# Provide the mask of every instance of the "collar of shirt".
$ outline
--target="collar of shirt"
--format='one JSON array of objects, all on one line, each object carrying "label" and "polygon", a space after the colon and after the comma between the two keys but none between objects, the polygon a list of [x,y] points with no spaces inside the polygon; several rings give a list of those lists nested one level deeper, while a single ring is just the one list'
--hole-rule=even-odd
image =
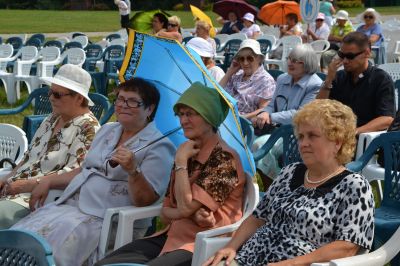
[{"label": "collar of shirt", "polygon": [[[297,85],[302,88],[306,88],[309,80],[309,74],[305,74],[299,81],[293,84],[293,86]],[[283,84],[291,86],[292,82],[293,79],[291,75],[287,75],[281,78],[283,79]]]}]

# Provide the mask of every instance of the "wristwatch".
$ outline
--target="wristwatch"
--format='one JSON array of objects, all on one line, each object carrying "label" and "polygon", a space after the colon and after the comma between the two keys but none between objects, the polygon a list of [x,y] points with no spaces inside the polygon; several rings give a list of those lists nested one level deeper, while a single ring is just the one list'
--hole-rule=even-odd
[{"label": "wristwatch", "polygon": [[176,172],[180,171],[181,170],[187,170],[187,167],[185,166],[179,165],[175,165],[174,170]]}]

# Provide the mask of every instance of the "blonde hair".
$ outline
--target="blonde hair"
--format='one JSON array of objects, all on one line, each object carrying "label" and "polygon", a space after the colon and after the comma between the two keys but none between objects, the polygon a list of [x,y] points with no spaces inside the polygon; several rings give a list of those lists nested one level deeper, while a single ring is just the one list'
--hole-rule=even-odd
[{"label": "blonde hair", "polygon": [[210,25],[205,21],[201,20],[198,20],[197,22],[196,20],[195,27],[199,27],[202,28],[208,32],[209,30],[210,32],[211,25]]},{"label": "blonde hair", "polygon": [[303,106],[295,115],[293,119],[294,131],[297,138],[299,125],[305,123],[319,127],[328,140],[341,142],[342,144],[336,155],[336,159],[341,165],[351,161],[354,154],[356,141],[356,117],[351,108],[335,100],[323,99],[317,99]]},{"label": "blonde hair", "polygon": [[177,25],[180,26],[181,24],[181,19],[177,16],[172,16],[168,18],[168,22],[173,23],[179,24]]}]

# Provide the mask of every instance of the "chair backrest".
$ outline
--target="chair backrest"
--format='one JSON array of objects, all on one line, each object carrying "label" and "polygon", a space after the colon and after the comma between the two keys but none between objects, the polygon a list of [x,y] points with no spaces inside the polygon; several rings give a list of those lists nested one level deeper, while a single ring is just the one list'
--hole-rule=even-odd
[{"label": "chair backrest", "polygon": [[120,45],[125,47],[126,46],[126,42],[121,38],[117,39],[113,39],[110,43],[109,45]]},{"label": "chair backrest", "polygon": [[23,41],[22,38],[18,37],[11,37],[9,38],[8,38],[6,42],[7,44],[11,44],[12,45],[14,50],[13,54],[14,56],[23,45]]},{"label": "chair backrest", "polygon": [[383,199],[381,203],[381,207],[388,206],[399,210],[400,202],[400,171],[399,173],[400,165],[400,131],[394,131],[392,132],[383,133],[374,139],[373,139],[361,157],[356,161],[348,164],[347,167],[351,170],[358,172],[367,165],[371,157],[375,155],[376,151],[381,148],[384,154],[384,170],[385,168],[384,180]]},{"label": "chair backrest", "polygon": [[329,41],[325,40],[314,40],[316,41],[312,41],[310,44],[314,50],[317,54],[321,54],[329,49],[330,45]]},{"label": "chair backrest", "polygon": [[72,41],[75,42],[77,42],[81,44],[82,46],[82,48],[84,48],[89,44],[89,40],[87,36],[85,35],[79,35],[75,37],[73,37]]},{"label": "chair backrest", "polygon": [[70,48],[63,53],[62,55],[63,59],[64,57],[63,64],[69,63],[70,64],[79,65],[81,68],[86,59],[86,55],[84,50],[81,48]]},{"label": "chair backrest", "polygon": [[4,61],[1,60],[1,59],[8,58],[12,57],[13,53],[13,46],[10,44],[0,44],[0,69],[2,71],[6,71],[6,67],[7,67],[8,60]]},{"label": "chair backrest", "polygon": [[317,72],[316,74],[318,75],[321,80],[325,81],[327,74],[322,72]]},{"label": "chair backrest", "polygon": [[382,64],[378,66],[381,70],[382,69],[388,73],[391,77],[393,81],[394,82],[400,79],[400,64],[398,63],[385,63],[387,64]]},{"label": "chair backrest", "polygon": [[38,69],[37,74],[38,77],[52,77],[54,73],[53,72],[54,66],[53,64],[47,65],[48,64],[43,65],[42,62],[44,63],[49,62],[55,62],[59,60],[61,56],[61,53],[59,48],[55,46],[48,46],[46,47],[45,47],[40,50],[41,60],[38,65]]},{"label": "chair backrest", "polygon": [[43,46],[45,47],[49,47],[54,46],[60,49],[61,50],[63,49],[63,45],[61,41],[55,40],[50,40],[46,42]]},{"label": "chair backrest", "polygon": [[0,230],[0,265],[15,265],[50,266],[55,266],[55,264],[51,248],[44,238],[32,232],[21,230]]},{"label": "chair backrest", "polygon": [[271,51],[272,45],[270,40],[264,39],[257,39],[258,43],[259,41],[261,52],[265,55],[266,55]]},{"label": "chair backrest", "polygon": [[19,163],[28,147],[28,143],[25,132],[20,128],[10,124],[4,124],[0,123],[0,160],[6,158],[10,159],[17,164]]},{"label": "chair backrest", "polygon": [[88,71],[91,72],[95,71],[96,66],[96,62],[102,59],[103,52],[103,48],[98,44],[89,44],[89,45],[85,47],[86,58],[83,68]]},{"label": "chair backrest", "polygon": [[254,139],[255,135],[254,134],[254,129],[251,122],[247,119],[241,116],[239,118],[244,139],[245,137],[247,147],[250,149],[252,146]]},{"label": "chair backrest", "polygon": [[20,49],[21,54],[20,59],[17,61],[15,66],[13,70],[15,75],[22,76],[29,76],[30,74],[32,63],[36,62],[38,58],[38,54],[39,54],[38,50],[39,49],[34,46],[25,46]]},{"label": "chair backrest", "polygon": [[258,37],[257,39],[258,41],[261,40],[269,40],[271,44],[271,47],[275,46],[275,45],[277,41],[276,37],[273,35],[268,34],[264,34],[264,35]]},{"label": "chair backrest", "polygon": [[282,44],[283,49],[282,53],[283,67],[283,71],[287,72],[287,62],[286,58],[288,57],[291,50],[297,45],[302,43],[302,41],[301,37],[297,36],[286,36],[282,38],[281,37],[280,41]]},{"label": "chair backrest", "polygon": [[214,37],[216,42],[216,43],[220,42],[219,48],[217,45],[217,52],[222,52],[225,47],[226,42],[229,40],[229,35],[227,34],[218,34]]},{"label": "chair backrest", "polygon": [[107,35],[105,39],[110,42],[114,39],[118,39],[121,38],[121,35],[117,33],[113,33],[108,35]]},{"label": "chair backrest", "polygon": [[107,40],[103,40],[105,39],[101,40],[95,43],[99,45],[103,48],[104,51],[110,44],[111,43]]},{"label": "chair backrest", "polygon": [[82,32],[71,32],[71,39],[72,39],[78,36],[86,36],[86,34]]},{"label": "chair backrest", "polygon": [[79,48],[83,49],[82,44],[79,42],[75,41],[72,41],[65,43],[63,48],[63,52],[64,52],[69,49],[74,48]]},{"label": "chair backrest", "polygon": [[102,116],[106,114],[108,114],[107,113],[111,107],[111,103],[109,102],[108,98],[101,94],[95,93],[89,93],[89,98],[93,101],[94,105],[95,106],[90,106],[89,108],[99,121],[101,125],[102,124],[106,123],[108,121],[109,117],[105,117],[102,121]]},{"label": "chair backrest", "polygon": [[277,69],[270,69],[266,71],[274,78],[275,82],[279,76],[284,73],[286,73],[281,70]]},{"label": "chair backrest", "polygon": [[59,37],[56,39],[55,40],[60,42],[62,45],[63,47],[66,43],[70,42],[70,39],[68,37],[62,36],[64,37]]},{"label": "chair backrest", "polygon": [[124,60],[125,50],[124,46],[118,45],[109,45],[104,51],[103,56],[103,60],[105,64],[104,67],[104,72],[108,73],[117,73],[117,72],[122,64],[123,58]]},{"label": "chair backrest", "polygon": [[44,44],[45,40],[45,35],[41,33],[35,33],[37,34],[34,34],[27,40],[32,39],[37,39],[39,40],[41,45]]},{"label": "chair backrest", "polygon": [[296,162],[302,161],[298,148],[297,140],[294,134],[293,127],[292,125],[282,125],[273,131],[270,137],[264,145],[259,149],[253,153],[253,157],[256,162],[260,160],[270,151],[277,141],[281,138],[283,139],[283,166]]},{"label": "chair backrest", "polygon": [[241,39],[231,39],[227,41],[227,42],[224,49],[224,60],[222,68],[225,72],[229,67],[236,53],[239,51],[240,45],[242,41]]},{"label": "chair backrest", "polygon": [[34,38],[30,38],[30,40],[29,38],[25,44],[27,46],[33,46],[39,49],[40,49],[42,44],[40,40],[41,39]]},{"label": "chair backrest", "polygon": [[243,33],[239,32],[239,33],[230,34],[229,36],[229,40],[233,39],[237,39],[242,40],[247,39],[247,35]]}]

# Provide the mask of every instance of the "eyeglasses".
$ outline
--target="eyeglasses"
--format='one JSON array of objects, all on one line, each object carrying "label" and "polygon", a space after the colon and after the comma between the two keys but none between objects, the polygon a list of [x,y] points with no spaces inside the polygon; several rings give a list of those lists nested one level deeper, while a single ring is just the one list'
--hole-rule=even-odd
[{"label": "eyeglasses", "polygon": [[298,63],[301,64],[305,62],[302,61],[294,58],[288,57],[287,56],[287,60],[289,60],[294,64]]},{"label": "eyeglasses", "polygon": [[127,107],[132,108],[137,108],[143,105],[143,102],[138,101],[132,98],[130,98],[126,99],[122,97],[119,97],[114,101],[115,105],[121,106],[125,103]]},{"label": "eyeglasses", "polygon": [[189,111],[187,112],[179,112],[174,115],[178,116],[180,119],[183,118],[185,115],[188,119],[192,119],[192,118],[199,115],[198,113]]},{"label": "eyeglasses", "polygon": [[48,92],[48,94],[49,98],[52,94],[53,95],[55,99],[59,99],[65,96],[72,95],[72,93],[62,93],[54,91],[50,89]]},{"label": "eyeglasses", "polygon": [[338,54],[338,56],[342,59],[347,58],[348,60],[352,60],[356,58],[358,56],[365,52],[366,51],[357,52],[359,53],[343,53],[343,52],[339,50],[337,54]]},{"label": "eyeglasses", "polygon": [[370,15],[364,15],[364,19],[374,19],[374,16]]},{"label": "eyeglasses", "polygon": [[246,59],[247,61],[247,62],[251,63],[255,61],[255,57],[250,55],[246,56],[239,56],[237,57],[237,61],[241,62],[239,63],[244,63]]},{"label": "eyeglasses", "polygon": [[316,19],[315,21],[319,22],[317,21],[321,22],[325,20],[321,19]]},{"label": "eyeglasses", "polygon": [[176,27],[179,25],[177,24],[168,23],[168,26],[171,27]]}]

